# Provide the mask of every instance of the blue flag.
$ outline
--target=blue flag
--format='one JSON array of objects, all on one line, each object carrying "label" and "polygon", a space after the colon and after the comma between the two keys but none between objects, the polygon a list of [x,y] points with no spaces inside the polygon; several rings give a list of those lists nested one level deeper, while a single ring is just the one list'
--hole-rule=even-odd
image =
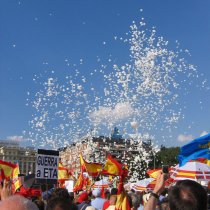
[{"label": "blue flag", "polygon": [[189,143],[180,148],[180,153],[178,156],[179,161],[179,165],[182,166],[187,162],[191,160],[195,160],[199,158],[204,158],[208,160],[210,160],[210,133],[208,134],[203,136],[196,139],[195,139]]}]

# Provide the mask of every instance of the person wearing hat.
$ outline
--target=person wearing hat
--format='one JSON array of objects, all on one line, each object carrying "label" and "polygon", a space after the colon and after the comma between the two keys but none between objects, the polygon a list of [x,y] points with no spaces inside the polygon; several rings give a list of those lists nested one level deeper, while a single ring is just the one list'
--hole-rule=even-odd
[{"label": "person wearing hat", "polygon": [[88,194],[87,192],[82,192],[79,196],[77,202],[78,203],[79,203],[77,206],[78,210],[85,210],[89,205],[90,207],[89,203],[89,199]]}]

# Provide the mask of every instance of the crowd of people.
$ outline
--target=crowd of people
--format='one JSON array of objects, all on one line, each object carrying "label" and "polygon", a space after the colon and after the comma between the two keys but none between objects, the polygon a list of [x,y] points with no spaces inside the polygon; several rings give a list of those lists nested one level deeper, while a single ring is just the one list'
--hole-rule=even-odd
[{"label": "crowd of people", "polygon": [[[0,187],[1,202],[0,200],[0,210],[115,210],[118,197],[118,188],[113,188],[102,194],[101,189],[96,189],[78,192],[76,193],[70,193],[64,188],[56,188],[48,193],[46,197],[39,197],[25,198],[19,195],[12,195],[10,184],[5,181]],[[208,202],[207,190],[198,183],[190,180],[185,180],[179,181],[173,186],[168,189],[166,189],[164,185],[167,174],[160,173],[157,179],[156,185],[153,191],[149,193],[147,192],[136,192],[133,190],[127,191],[127,199],[132,210],[204,210],[208,209]]]}]

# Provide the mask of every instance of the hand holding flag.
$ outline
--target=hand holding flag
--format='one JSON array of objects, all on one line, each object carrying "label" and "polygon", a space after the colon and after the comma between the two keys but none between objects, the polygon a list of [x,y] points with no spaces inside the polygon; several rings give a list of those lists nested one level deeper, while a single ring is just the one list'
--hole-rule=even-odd
[{"label": "hand holding flag", "polygon": [[6,178],[3,183],[3,187],[1,183],[0,185],[0,193],[1,199],[2,201],[6,199],[7,198],[12,195],[11,182],[6,181]]}]

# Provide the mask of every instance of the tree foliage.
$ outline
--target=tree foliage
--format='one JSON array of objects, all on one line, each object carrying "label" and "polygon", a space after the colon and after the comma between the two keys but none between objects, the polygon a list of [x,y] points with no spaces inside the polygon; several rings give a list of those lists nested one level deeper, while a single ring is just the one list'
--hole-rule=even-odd
[{"label": "tree foliage", "polygon": [[173,166],[177,164],[178,164],[178,155],[180,151],[180,147],[171,147],[167,148],[163,146],[162,145],[160,151],[156,154],[155,161],[156,168],[163,166],[161,165],[166,165]]}]

